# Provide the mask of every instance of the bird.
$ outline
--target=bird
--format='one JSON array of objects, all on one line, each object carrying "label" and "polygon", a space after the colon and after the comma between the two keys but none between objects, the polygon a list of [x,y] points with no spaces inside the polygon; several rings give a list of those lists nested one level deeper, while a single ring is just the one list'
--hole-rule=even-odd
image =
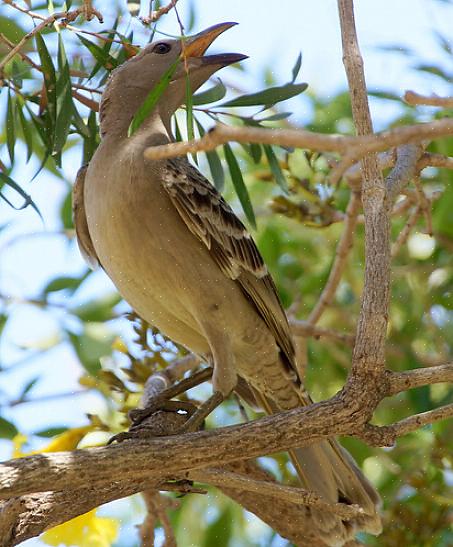
[{"label": "bird", "polygon": [[[187,77],[193,93],[220,69],[248,58],[240,53],[205,54],[208,48],[219,35],[236,24],[227,22],[214,25],[190,38],[159,40],[149,44],[135,56],[112,71],[102,95],[100,106],[100,143],[89,163],[77,175],[73,195],[74,220],[79,248],[91,267],[101,267],[136,313],[167,336],[213,365],[212,390],[225,398],[236,388],[239,379],[249,386],[258,404],[269,414],[312,403],[298,372],[295,348],[288,322],[273,280],[250,233],[211,182],[184,156],[160,160],[145,159],[144,152],[147,148],[172,142],[171,117],[186,99]],[[361,531],[377,534],[381,532],[380,497],[346,450],[335,440],[327,440],[307,447],[294,449],[290,453],[303,486],[315,492],[328,502],[358,504],[364,512],[349,521],[311,507],[311,523],[327,546],[342,546]],[[177,63],[167,87],[139,128],[130,136],[129,127],[138,109],[173,64]]]}]

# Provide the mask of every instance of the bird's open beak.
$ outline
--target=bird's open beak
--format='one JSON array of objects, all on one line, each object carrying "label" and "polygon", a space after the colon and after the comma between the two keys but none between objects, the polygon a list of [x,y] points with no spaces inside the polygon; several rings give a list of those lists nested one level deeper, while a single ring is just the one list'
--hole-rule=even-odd
[{"label": "bird's open beak", "polygon": [[201,59],[204,65],[211,65],[209,64],[225,66],[238,62],[247,58],[247,56],[239,53],[229,53],[204,56],[204,54],[208,48],[217,37],[225,31],[238,24],[234,22],[226,22],[212,26],[194,36],[187,39],[184,43],[182,54],[183,57],[188,58],[197,58]]}]

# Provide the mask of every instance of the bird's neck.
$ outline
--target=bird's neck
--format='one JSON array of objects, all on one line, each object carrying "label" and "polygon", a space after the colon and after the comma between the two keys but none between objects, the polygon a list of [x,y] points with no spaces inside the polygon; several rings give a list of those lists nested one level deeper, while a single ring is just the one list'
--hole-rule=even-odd
[{"label": "bird's neck", "polygon": [[[128,138],[128,129],[135,114],[142,104],[146,97],[139,93],[134,93],[123,88],[122,93],[110,88],[103,96],[100,106],[100,130],[102,138],[107,138],[110,140],[122,141]],[[164,111],[158,104],[150,115],[143,122],[135,134],[140,139],[145,139],[150,141],[148,145],[159,144],[172,141],[171,124],[171,112]]]}]

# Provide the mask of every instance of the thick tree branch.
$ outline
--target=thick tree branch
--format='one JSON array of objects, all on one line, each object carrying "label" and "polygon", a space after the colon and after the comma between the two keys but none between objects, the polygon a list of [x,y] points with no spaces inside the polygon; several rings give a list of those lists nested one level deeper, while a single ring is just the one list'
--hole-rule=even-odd
[{"label": "thick tree branch", "polygon": [[[368,397],[373,397],[367,402],[374,407],[376,403],[376,395],[373,391],[373,386],[377,378],[382,375],[385,369],[385,344],[389,303],[390,269],[390,244],[389,213],[387,203],[387,189],[375,154],[370,154],[362,157],[362,199],[365,222],[365,278],[355,344],[353,353],[351,374],[347,386],[352,388],[351,379],[358,378]],[[352,0],[338,0],[343,49],[343,58],[349,86],[353,116],[357,134],[363,138],[372,138],[373,129],[369,109],[363,64],[356,33]],[[359,393],[353,388],[350,393],[354,398],[362,397],[364,392]]]}]

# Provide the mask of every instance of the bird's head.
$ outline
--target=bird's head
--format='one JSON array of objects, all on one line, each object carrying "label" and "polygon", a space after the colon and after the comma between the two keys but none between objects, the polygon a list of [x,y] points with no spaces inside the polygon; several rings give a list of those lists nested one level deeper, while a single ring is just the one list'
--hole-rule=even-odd
[{"label": "bird's head", "polygon": [[149,44],[137,55],[113,71],[102,98],[101,107],[101,133],[109,133],[114,125],[116,131],[124,132],[124,124],[128,127],[135,113],[149,94],[162,80],[170,68],[174,67],[170,81],[150,116],[151,120],[160,118],[168,131],[171,116],[185,101],[187,93],[187,78],[190,82],[190,89],[192,94],[219,69],[247,58],[245,54],[229,53],[205,55],[207,49],[217,37],[237,23],[228,22],[215,25],[193,36],[183,39],[161,39]]}]

